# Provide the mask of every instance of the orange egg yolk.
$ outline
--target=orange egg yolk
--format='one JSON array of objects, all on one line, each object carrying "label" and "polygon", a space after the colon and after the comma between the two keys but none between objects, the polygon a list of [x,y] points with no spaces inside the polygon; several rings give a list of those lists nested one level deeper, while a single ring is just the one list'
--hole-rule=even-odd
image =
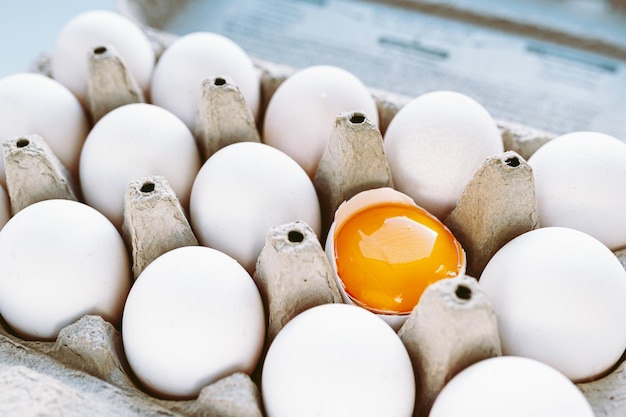
[{"label": "orange egg yolk", "polygon": [[441,279],[457,276],[464,267],[465,259],[461,246],[447,228],[437,219],[421,208],[401,205],[377,205],[356,213],[345,222],[335,234],[334,246],[337,269],[337,273],[344,285],[346,292],[355,303],[376,312],[397,314],[410,312],[417,304],[427,286]]}]

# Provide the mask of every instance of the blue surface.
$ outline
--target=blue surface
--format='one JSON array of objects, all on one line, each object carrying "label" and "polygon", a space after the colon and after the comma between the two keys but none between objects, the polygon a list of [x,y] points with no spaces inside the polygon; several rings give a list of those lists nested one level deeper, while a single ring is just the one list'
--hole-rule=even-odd
[{"label": "blue surface", "polygon": [[15,1],[1,0],[0,5],[0,77],[17,72],[28,70],[41,53],[51,53],[56,37],[63,25],[75,15],[86,10],[97,9],[115,10],[116,0],[65,0],[61,2],[38,0],[31,0]]}]

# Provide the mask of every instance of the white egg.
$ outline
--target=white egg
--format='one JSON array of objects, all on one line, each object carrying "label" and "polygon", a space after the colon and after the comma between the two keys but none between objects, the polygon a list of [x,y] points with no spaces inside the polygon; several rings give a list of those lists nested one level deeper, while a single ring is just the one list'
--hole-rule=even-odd
[{"label": "white egg", "polygon": [[251,276],[234,260],[221,252],[203,246],[187,246],[169,251],[154,260],[138,277],[131,290],[125,306],[122,324],[122,335],[125,352],[132,369],[141,382],[151,391],[166,398],[195,398],[203,387],[235,372],[252,373],[260,356],[265,336],[265,317],[261,297]]},{"label": "white egg", "polygon": [[542,226],[560,226],[573,228],[587,233],[597,238],[614,251],[626,247],[626,217],[623,209],[626,205],[626,144],[611,136],[595,132],[574,132],[557,137],[539,148],[527,161],[534,173],[539,221]]},{"label": "white egg", "polygon": [[626,302],[626,272],[617,258],[606,246],[591,236],[577,230],[560,227],[547,227],[524,233],[503,246],[488,263],[480,277],[479,284],[494,306],[504,353],[532,358],[543,362],[557,369],[576,382],[600,376],[610,369],[619,359],[626,348]]},{"label": "white egg", "polygon": [[341,68],[327,65],[320,65],[306,68],[298,71],[286,79],[273,94],[269,102],[265,113],[262,138],[264,142],[287,153],[303,167],[310,177],[314,175],[335,123],[337,116],[341,113],[355,111],[363,112],[375,126],[379,120],[376,102],[367,87],[353,74]]},{"label": "white egg", "polygon": [[360,416],[410,417],[413,413],[415,397],[415,383],[412,365],[406,349],[397,335],[390,327],[374,314],[357,306],[345,304],[325,304],[308,309],[291,320],[277,335],[268,350],[262,370],[262,395],[268,417],[331,417]]},{"label": "white egg", "polygon": [[[90,127],[87,118],[79,101],[67,88],[57,81],[43,75],[34,73],[16,73],[0,79],[0,142],[17,136],[31,134],[36,134],[42,137],[61,161],[76,178],[78,177],[78,162],[81,149]],[[4,158],[0,158],[0,183],[5,184]]]},{"label": "white egg", "polygon": [[68,200],[45,200],[26,207],[9,220],[0,232],[0,314],[17,334],[25,338],[47,340],[55,338],[61,329],[87,314],[97,314],[114,324],[118,324],[131,281],[130,261],[124,242],[115,227],[100,213],[85,204]]},{"label": "white egg", "polygon": [[124,194],[129,182],[151,175],[161,175],[165,177],[184,207],[188,207],[189,196],[194,179],[201,165],[200,155],[193,135],[184,123],[170,112],[157,106],[143,103],[135,103],[116,108],[104,116],[93,128],[87,136],[80,158],[80,178],[83,195],[86,202],[102,212],[118,227],[122,226],[124,206]]},{"label": "white egg", "polygon": [[487,359],[476,363],[465,369],[451,379],[437,397],[429,413],[429,417],[553,417],[557,416],[580,417],[594,417],[594,413],[588,401],[577,387],[567,378],[556,370],[540,362],[526,358],[511,356],[504,356]]},{"label": "white egg", "polygon": [[311,180],[300,166],[286,154],[268,145],[252,142],[242,142],[226,146],[215,153],[205,162],[194,181],[190,201],[190,216],[193,229],[201,243],[224,252],[235,258],[250,272],[254,271],[257,259],[265,243],[267,234],[271,227],[302,219],[318,236],[321,229],[321,212],[316,192]]},{"label": "white egg", "polygon": [[61,29],[56,38],[51,58],[51,71],[54,78],[69,88],[81,102],[86,103],[88,72],[88,53],[96,47],[109,45],[113,46],[120,55],[126,67],[146,95],[148,91],[150,79],[155,63],[155,53],[148,38],[138,25],[131,20],[117,13],[104,10],[90,10],[77,15],[67,22]]},{"label": "white egg", "polygon": [[472,98],[457,92],[447,91],[435,91],[418,96],[401,108],[391,121],[384,135],[384,147],[390,167],[395,188],[407,194],[428,211],[443,220],[452,210],[476,171],[488,156],[503,152],[503,143],[496,124],[486,109]]},{"label": "white egg", "polygon": [[260,103],[260,79],[259,74],[251,59],[240,46],[228,38],[218,34],[209,32],[194,32],[181,37],[168,46],[160,58],[155,68],[151,84],[151,95],[153,103],[171,111],[184,121],[190,129],[194,129],[198,105],[202,92],[202,81],[212,77],[224,77],[230,79],[233,84],[237,86],[249,107],[254,117],[258,115]]}]

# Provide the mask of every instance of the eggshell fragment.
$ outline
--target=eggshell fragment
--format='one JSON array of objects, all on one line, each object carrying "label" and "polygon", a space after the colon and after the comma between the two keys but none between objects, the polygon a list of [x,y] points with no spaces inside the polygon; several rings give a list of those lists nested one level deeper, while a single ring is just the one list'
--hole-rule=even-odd
[{"label": "eggshell fragment", "polygon": [[278,334],[269,348],[262,371],[262,394],[268,417],[314,416],[319,417],[371,416],[408,417],[412,415],[415,397],[415,384],[413,372],[408,354],[399,338],[391,328],[371,312],[355,306],[344,304],[325,304],[308,309],[291,320]]},{"label": "eggshell fragment", "polygon": [[[79,157],[83,143],[89,131],[90,127],[86,116],[80,103],[72,93],[67,88],[57,81],[43,75],[34,73],[17,73],[0,78],[0,142],[16,136],[36,134],[42,137],[75,178],[78,178]],[[0,157],[0,183],[5,184],[4,159]]]},{"label": "eggshell fragment", "polygon": [[71,90],[82,103],[87,103],[88,60],[90,51],[97,47],[111,45],[117,50],[130,74],[135,80],[146,96],[155,61],[155,54],[148,38],[138,25],[131,20],[117,13],[105,10],[90,10],[74,17],[63,26],[57,36],[51,58],[51,71],[54,78]]},{"label": "eggshell fragment", "polygon": [[566,416],[571,417],[594,417],[594,413],[588,401],[573,383],[558,371],[538,361],[526,358],[511,356],[486,359],[470,366],[459,373],[445,386],[433,404],[429,417],[465,417],[470,416],[493,417],[525,417],[529,416],[540,417]]},{"label": "eggshell fragment", "polygon": [[522,356],[539,360],[557,369],[574,381],[583,381],[603,375],[617,362],[626,348],[626,302],[626,272],[617,258],[606,246],[592,236],[573,229],[560,227],[547,227],[527,232],[510,241],[497,252],[488,263],[480,277],[479,284],[494,306],[504,354]]},{"label": "eggshell fragment", "polygon": [[86,314],[97,314],[116,325],[120,320],[125,298],[129,290],[131,280],[129,259],[123,240],[113,225],[101,214],[87,205],[74,201],[61,199],[41,201],[25,208],[11,218],[0,232],[0,314],[15,331],[24,338],[46,340],[55,338],[61,329]]},{"label": "eggshell fragment", "polygon": [[208,32],[195,32],[180,37],[167,47],[161,56],[154,70],[150,88],[153,103],[166,109],[177,115],[193,131],[198,110],[198,106],[202,93],[202,82],[206,79],[217,77],[228,77],[234,85],[238,87],[254,117],[258,117],[260,98],[260,80],[259,75],[251,59],[241,47],[230,39],[220,34]]},{"label": "eggshell fragment", "polygon": [[161,175],[166,178],[183,206],[187,209],[192,184],[201,164],[200,154],[197,148],[193,135],[184,123],[169,111],[154,105],[142,103],[135,103],[122,106],[106,114],[91,130],[85,142],[80,158],[80,175],[82,192],[86,202],[106,215],[118,228],[123,224],[124,197],[127,186],[132,181],[152,175]]},{"label": "eggshell fragment", "polygon": [[626,144],[614,137],[596,132],[581,132],[569,133],[558,137],[542,146],[529,158],[528,163],[532,168],[535,180],[539,221],[542,226],[558,226],[574,228],[594,236],[614,251],[626,247],[626,217],[623,212],[626,205]]},{"label": "eggshell fragment", "polygon": [[503,152],[503,143],[496,124],[486,109],[472,98],[457,92],[445,91],[436,91],[421,95],[403,106],[391,121],[384,135],[384,147],[390,167],[395,188],[409,195],[418,204],[437,217],[442,219],[450,213],[477,169],[488,156]]},{"label": "eggshell fragment", "polygon": [[262,138],[264,142],[281,150],[289,155],[300,164],[311,178],[315,175],[316,170],[325,148],[338,115],[342,113],[357,111],[362,112],[374,125],[378,125],[378,113],[375,100],[365,85],[353,74],[341,68],[327,65],[320,65],[306,68],[296,72],[287,78],[274,93],[267,106],[264,121]]},{"label": "eggshell fragment", "polygon": [[215,153],[206,161],[198,173],[193,184],[190,201],[190,214],[192,227],[201,244],[223,251],[238,260],[249,272],[253,274],[257,259],[265,243],[267,234],[271,227],[302,219],[318,236],[321,228],[321,215],[319,203],[312,181],[294,160],[279,150],[265,144],[254,142],[241,142],[226,146]]},{"label": "eggshell fragment", "polygon": [[335,214],[335,220],[330,229],[325,249],[344,302],[358,305],[376,313],[395,329],[399,329],[418,302],[424,290],[431,284],[439,280],[464,274],[466,266],[465,254],[460,244],[446,227],[439,220],[419,206],[407,195],[391,188],[383,187],[359,192],[339,206]]},{"label": "eggshell fragment", "polygon": [[260,356],[265,334],[265,318],[261,297],[252,278],[236,261],[221,252],[207,247],[188,246],[169,251],[156,259],[146,267],[135,282],[126,301],[122,325],[122,335],[125,352],[132,370],[140,380],[151,392],[166,398],[191,398],[197,396],[203,387],[236,372],[252,373]]}]

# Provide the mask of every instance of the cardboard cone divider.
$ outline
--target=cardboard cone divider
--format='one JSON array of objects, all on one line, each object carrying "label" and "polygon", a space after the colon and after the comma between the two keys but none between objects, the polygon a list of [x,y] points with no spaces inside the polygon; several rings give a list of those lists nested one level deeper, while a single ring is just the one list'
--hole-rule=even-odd
[{"label": "cardboard cone divider", "polygon": [[487,263],[496,252],[506,243],[512,239],[539,226],[532,169],[520,155],[513,151],[509,151],[488,157],[478,169],[459,200],[454,210],[443,221],[460,242],[467,254],[467,275],[479,277]]},{"label": "cardboard cone divider", "polygon": [[502,354],[495,313],[491,304],[479,287],[475,279],[468,276],[461,276],[441,280],[427,287],[413,311],[398,333],[408,351],[415,371],[417,391],[414,415],[420,417],[427,417],[436,396],[451,378],[466,367],[481,360]]},{"label": "cardboard cone divider", "polygon": [[224,77],[212,77],[202,81],[202,95],[199,103],[195,126],[195,136],[202,156],[204,160],[221,148],[233,143],[246,141],[251,142],[262,142],[252,113],[238,87]]},{"label": "cardboard cone divider", "polygon": [[93,123],[95,123],[112,110],[126,104],[146,102],[141,89],[132,74],[128,71],[122,58],[112,45],[103,45],[93,48],[88,54],[87,95],[87,106]]},{"label": "cardboard cone divider", "polygon": [[[25,341],[14,336],[5,325],[0,326],[0,414],[21,415],[36,408],[61,415],[188,416],[263,417],[257,377],[237,372],[203,388],[197,399],[180,401],[157,399],[142,390],[130,371],[124,357],[119,330],[98,316],[86,315],[62,330],[54,342]],[[470,274],[440,281],[428,287],[398,333],[411,358],[417,382],[415,417],[425,417],[436,395],[452,376],[476,361],[502,354],[493,311],[475,278]],[[478,274],[492,253],[513,237],[537,226],[532,175],[525,161],[536,149],[555,135],[526,127],[497,120],[507,152],[488,158],[467,186],[453,213],[444,221],[464,242],[473,273]],[[342,302],[320,239],[305,223],[297,221],[272,227],[258,259],[254,277],[265,304],[268,323],[267,345],[291,318],[316,304]],[[392,117],[410,98],[372,89],[379,111],[380,125],[375,129],[364,114],[350,113],[339,115],[315,180],[326,220],[331,220],[337,205],[359,190],[393,184],[381,149],[383,134]],[[135,278],[157,256],[176,247],[198,244],[182,207],[165,179],[157,175],[131,181],[126,191],[123,236],[131,254]],[[7,187],[14,212],[46,197],[78,199],[67,173],[43,139],[32,135],[4,141]],[[237,132],[247,132],[238,139],[259,141],[235,85],[213,81],[206,81],[197,130],[207,139],[206,156],[214,149],[237,140]],[[133,82],[111,48],[91,56],[90,107],[94,120],[119,105],[140,100]],[[577,384],[588,399],[598,417],[626,416],[626,368],[622,361],[611,373],[595,381]],[[262,100],[261,116],[274,91],[295,69],[266,61],[254,60],[260,72]],[[154,49],[162,52],[175,37],[149,30]],[[218,102],[220,107],[219,120],[205,113]],[[626,265],[626,252],[615,253]],[[231,121],[223,121],[231,112],[235,112]],[[46,72],[44,63],[36,68]]]},{"label": "cardboard cone divider", "polygon": [[316,235],[305,222],[297,221],[273,227],[268,233],[265,245],[257,261],[254,278],[260,290],[268,314],[267,343],[269,344],[286,323],[298,314],[311,307],[327,303],[341,303],[342,299],[333,276],[329,262]]},{"label": "cardboard cone divider", "polygon": [[7,190],[13,215],[29,205],[39,201],[57,198],[63,199],[78,200],[80,195],[71,174],[43,138],[36,134],[31,134],[8,139],[3,142],[3,151],[5,167]]},{"label": "cardboard cone divider", "polygon": [[[391,172],[384,154],[382,134],[376,125],[371,122],[364,113],[356,112],[349,112],[338,115],[314,177],[314,184],[319,197],[322,214],[322,227],[325,232],[330,228],[335,212],[341,203],[361,191],[373,188],[386,187],[393,187]],[[326,240],[323,234],[320,239]]]},{"label": "cardboard cone divider", "polygon": [[125,192],[122,234],[127,246],[131,252],[133,277],[136,279],[146,266],[159,256],[178,247],[198,245],[198,241],[192,230],[183,208],[174,191],[165,177],[157,174],[130,182]]}]

